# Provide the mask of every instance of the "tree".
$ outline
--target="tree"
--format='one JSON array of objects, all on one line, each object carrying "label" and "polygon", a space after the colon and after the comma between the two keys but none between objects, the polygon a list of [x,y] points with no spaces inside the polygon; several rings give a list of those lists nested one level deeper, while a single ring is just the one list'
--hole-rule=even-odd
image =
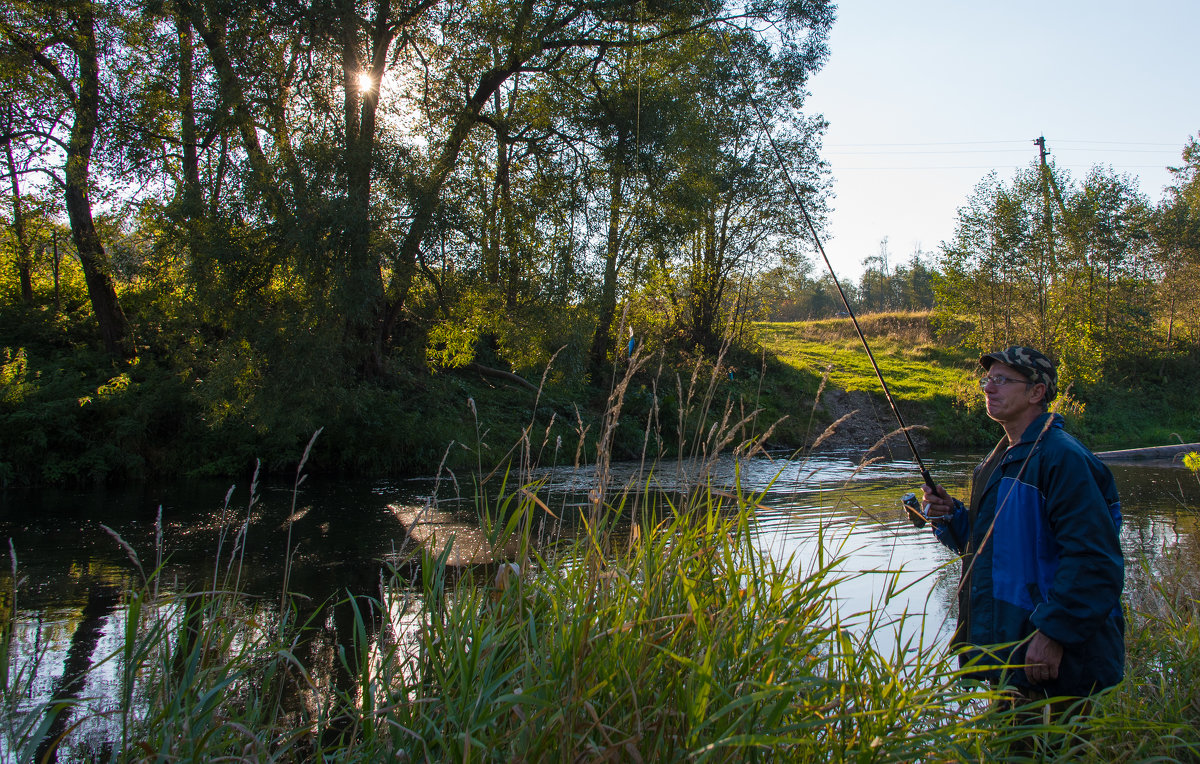
[{"label": "tree", "polygon": [[[108,15],[97,15],[97,6],[90,2],[45,2],[33,3],[9,1],[4,3],[4,21],[0,22],[0,40],[6,48],[4,55],[10,60],[24,57],[29,63],[25,75],[45,82],[37,91],[53,94],[56,102],[48,112],[32,109],[23,112],[28,121],[21,133],[56,144],[62,156],[61,166],[43,168],[62,187],[76,251],[83,268],[92,306],[105,346],[110,353],[129,356],[133,352],[131,328],[118,300],[105,249],[96,228],[92,212],[92,161],[100,132],[102,89],[101,47],[111,30]],[[59,104],[70,123],[63,126],[54,115]]]},{"label": "tree", "polygon": [[687,106],[671,111],[678,149],[655,166],[653,196],[660,219],[641,222],[648,231],[655,262],[677,310],[680,333],[689,344],[715,352],[727,338],[728,329],[745,317],[751,295],[742,293],[760,272],[792,258],[809,243],[788,176],[803,190],[808,211],[819,224],[824,214],[822,166],[817,157],[823,121],[803,117],[804,82],[823,62],[826,29],[814,21],[807,29],[807,45],[794,57],[778,56],[756,36],[713,32],[698,40],[701,55],[694,55],[687,69],[692,79],[680,84],[690,96],[679,100]]},{"label": "tree", "polygon": [[1150,224],[1150,234],[1153,247],[1153,257],[1158,276],[1158,300],[1166,325],[1163,347],[1166,354],[1173,352],[1175,344],[1185,333],[1192,344],[1200,340],[1200,295],[1194,287],[1200,280],[1200,144],[1195,137],[1189,139],[1182,152],[1183,164],[1170,169],[1175,180],[1153,212]]},{"label": "tree", "polygon": [[894,300],[891,293],[892,289],[889,261],[890,255],[887,246],[888,238],[884,237],[880,243],[878,255],[866,257],[862,262],[864,270],[859,283],[859,290],[861,297],[860,305],[864,311],[885,311],[894,307]]},{"label": "tree", "polygon": [[32,277],[33,258],[32,249],[26,229],[25,203],[21,191],[21,172],[18,167],[14,154],[12,137],[15,133],[11,101],[6,107],[3,116],[4,121],[0,128],[4,150],[8,178],[11,188],[12,212],[12,227],[15,243],[16,257],[21,299],[28,304],[34,300]]},{"label": "tree", "polygon": [[985,179],[959,213],[954,240],[943,245],[935,287],[939,317],[949,334],[962,329],[960,319],[970,317],[974,326],[966,340],[982,348],[1021,343],[1037,346],[1062,359],[1066,379],[1094,380],[1149,339],[1152,281],[1147,247],[1147,203],[1135,191],[1130,179],[1096,167],[1078,186],[1051,164],[1032,166],[1004,185],[993,175]]}]

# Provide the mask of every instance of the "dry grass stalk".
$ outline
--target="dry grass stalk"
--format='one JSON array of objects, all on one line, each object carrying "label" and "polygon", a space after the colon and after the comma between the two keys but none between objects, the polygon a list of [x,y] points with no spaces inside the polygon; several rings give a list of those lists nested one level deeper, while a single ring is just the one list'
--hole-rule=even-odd
[{"label": "dry grass stalk", "polygon": [[637,347],[630,357],[624,373],[614,385],[606,403],[600,435],[597,445],[596,466],[595,475],[596,487],[592,494],[593,513],[597,513],[604,500],[604,495],[611,478],[611,469],[613,436],[618,426],[627,390],[637,372],[649,359],[641,351],[641,347]]},{"label": "dry grass stalk", "polygon": [[828,426],[816,440],[812,445],[810,449],[815,449],[836,433],[838,427],[846,421],[857,414],[860,410],[856,409],[839,418]]},{"label": "dry grass stalk", "polygon": [[868,455],[883,447],[893,438],[917,430],[928,430],[929,428],[923,425],[909,425],[902,428],[898,428],[886,434],[868,449],[865,453]]}]

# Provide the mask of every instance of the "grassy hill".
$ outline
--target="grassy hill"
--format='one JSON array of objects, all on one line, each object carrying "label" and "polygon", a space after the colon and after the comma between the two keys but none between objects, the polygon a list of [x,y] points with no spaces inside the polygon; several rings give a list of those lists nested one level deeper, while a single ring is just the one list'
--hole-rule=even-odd
[{"label": "grassy hill", "polygon": [[[755,327],[769,367],[762,397],[765,409],[783,414],[799,393],[809,401],[814,427],[804,427],[810,414],[794,415],[778,432],[789,446],[812,443],[812,432],[856,408],[857,428],[852,420],[844,424],[847,433],[830,441],[836,445],[870,447],[869,436],[897,427],[867,355],[849,318],[791,323],[760,323]],[[998,427],[986,417],[982,395],[976,386],[979,351],[938,342],[930,326],[930,313],[886,313],[861,316],[859,322],[886,381],[907,424],[920,426],[921,444],[936,448],[970,448],[991,446],[997,438]],[[1166,373],[1155,363],[1155,374],[1122,381],[1110,380],[1061,392],[1053,407],[1067,417],[1069,429],[1095,450],[1200,441],[1200,375],[1187,358]]]},{"label": "grassy hill", "polygon": [[[810,444],[828,424],[853,411],[858,411],[824,442],[835,446],[868,448],[880,437],[898,426],[862,344],[849,319],[830,319],[817,321],[757,324],[757,336],[770,360],[771,373],[763,397],[767,407],[784,409],[794,390],[802,390],[810,400],[811,411],[797,418],[808,421],[810,413],[814,426],[780,428],[790,446]],[[989,445],[995,441],[995,429],[983,413],[982,397],[975,384],[978,355],[960,348],[948,348],[935,342],[926,313],[887,313],[862,316],[859,321],[875,359],[907,425],[915,428],[913,434],[919,443],[939,447],[967,447]]]}]

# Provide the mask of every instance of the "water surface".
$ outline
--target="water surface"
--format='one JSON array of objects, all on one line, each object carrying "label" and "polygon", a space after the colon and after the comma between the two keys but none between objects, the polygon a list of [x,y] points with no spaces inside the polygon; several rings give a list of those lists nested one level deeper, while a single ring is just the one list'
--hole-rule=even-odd
[{"label": "water surface", "polygon": [[[435,505],[462,524],[473,522],[475,505],[452,481],[333,481],[313,478],[294,492],[290,485],[260,485],[252,503],[249,486],[204,482],[117,491],[8,491],[0,494],[0,540],[8,540],[19,584],[13,601],[13,565],[0,572],[0,618],[13,626],[16,663],[37,656],[29,702],[65,692],[64,678],[116,651],[125,619],[125,595],[132,583],[161,566],[160,585],[194,590],[235,584],[261,603],[263,619],[277,611],[288,548],[293,550],[288,586],[313,611],[349,595],[377,596],[386,565],[407,542],[396,508]],[[848,619],[873,611],[876,618],[898,620],[903,613],[924,615],[915,636],[927,641],[945,642],[952,630],[958,574],[957,559],[926,530],[913,529],[898,504],[903,492],[919,490],[920,479],[913,463],[889,461],[863,465],[851,454],[829,454],[798,461],[762,458],[746,461],[672,462],[650,469],[635,463],[613,465],[609,498],[632,486],[635,498],[646,485],[669,494],[700,483],[721,494],[755,495],[754,529],[759,547],[778,563],[803,574],[833,557],[843,558],[838,571],[845,579],[834,589],[839,611]],[[1128,590],[1149,579],[1147,572],[1166,550],[1178,549],[1200,568],[1200,483],[1190,472],[1168,464],[1113,465],[1123,501]],[[540,495],[570,533],[595,486],[595,468],[559,468],[536,472]],[[962,496],[977,455],[934,455],[925,465],[954,494]],[[346,641],[351,625],[336,607],[313,641],[313,658]],[[76,695],[103,698],[117,685],[111,668],[92,672]],[[93,724],[74,731],[73,745],[102,746],[110,731]],[[886,599],[883,593],[900,588],[903,593]],[[499,493],[499,482],[491,482],[488,491]]]}]

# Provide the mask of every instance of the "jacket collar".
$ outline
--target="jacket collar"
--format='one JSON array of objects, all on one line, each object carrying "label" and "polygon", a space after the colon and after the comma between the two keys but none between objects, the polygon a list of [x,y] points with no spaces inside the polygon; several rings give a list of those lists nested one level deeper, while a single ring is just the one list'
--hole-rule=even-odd
[{"label": "jacket collar", "polygon": [[1062,429],[1064,425],[1064,420],[1061,414],[1047,412],[1040,415],[1028,426],[1017,443],[1009,447],[1004,459],[1004,464],[1015,459],[1024,459],[1037,442],[1045,438],[1046,434],[1053,429]]},{"label": "jacket collar", "polygon": [[[985,485],[977,498],[973,490],[971,512],[977,511],[976,505],[981,502],[982,496],[995,487],[1004,475],[1003,467],[1016,461],[1022,461],[1028,458],[1035,445],[1039,442],[1045,440],[1046,433],[1056,428],[1061,429],[1065,423],[1063,417],[1055,413],[1045,413],[1040,415],[1027,427],[1018,443],[1008,448],[1001,457],[999,463],[989,476]],[[989,459],[994,457],[996,451],[1003,451],[1007,443],[1006,438],[1001,438]]]}]

